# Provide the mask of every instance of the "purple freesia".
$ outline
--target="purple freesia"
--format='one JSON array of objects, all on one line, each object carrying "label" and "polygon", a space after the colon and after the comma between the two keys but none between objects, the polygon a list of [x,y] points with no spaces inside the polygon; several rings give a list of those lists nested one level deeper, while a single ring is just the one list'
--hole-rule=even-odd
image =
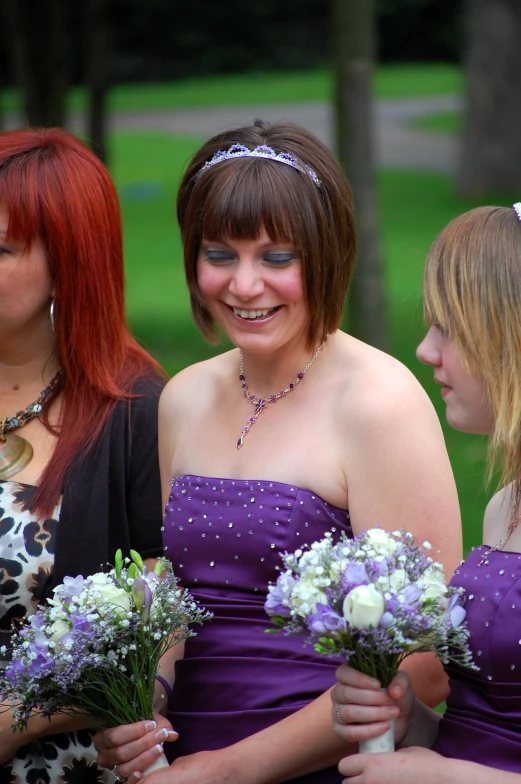
[{"label": "purple freesia", "polygon": [[387,611],[385,612],[384,612],[381,619],[380,620],[379,626],[384,629],[388,628],[392,622],[394,617],[392,613],[388,611]]},{"label": "purple freesia", "polygon": [[466,611],[460,603],[460,596],[456,593],[450,597],[446,612],[449,617],[452,628],[456,628],[461,625],[466,616]]},{"label": "purple freesia", "polygon": [[15,683],[18,676],[27,672],[27,665],[19,659],[13,659],[10,663],[6,670],[6,675],[11,683]]},{"label": "purple freesia", "polygon": [[347,626],[346,620],[333,610],[327,604],[316,603],[316,612],[311,615],[307,618],[307,624],[310,631],[316,633],[321,634],[331,632],[345,631]]},{"label": "purple freesia", "polygon": [[344,570],[341,580],[342,586],[347,592],[360,585],[366,585],[370,582],[366,567],[363,563],[354,562],[348,564]]},{"label": "purple freesia", "polygon": [[370,562],[371,575],[374,582],[381,577],[387,577],[389,574],[389,566],[387,560],[383,557],[378,557]]},{"label": "purple freesia", "polygon": [[83,576],[79,575],[75,577],[65,576],[62,584],[55,587],[54,591],[55,597],[67,604],[70,603],[72,597],[80,595],[84,588],[84,580]]},{"label": "purple freesia", "polygon": [[[45,621],[44,617],[41,612],[36,612],[31,616],[29,621],[32,628],[38,630],[38,631],[45,627]],[[24,636],[24,628],[18,633]]]},{"label": "purple freesia", "polygon": [[282,573],[279,576],[275,585],[270,585],[264,607],[268,615],[273,616],[290,617],[290,611],[286,604],[290,597],[293,588],[297,581],[293,576],[287,573]]},{"label": "purple freesia", "polygon": [[72,624],[72,628],[74,633],[79,633],[91,639],[94,635],[93,627],[93,623],[86,618],[86,616],[79,613],[75,613],[70,616],[70,620]]},{"label": "purple freesia", "polygon": [[408,583],[400,592],[399,596],[401,600],[400,602],[405,607],[413,609],[417,609],[420,605],[423,594],[421,588],[416,584]]},{"label": "purple freesia", "polygon": [[390,594],[390,598],[386,598],[385,605],[386,611],[390,613],[393,617],[398,609],[400,605],[396,593]]},{"label": "purple freesia", "polygon": [[131,591],[136,609],[138,610],[144,623],[148,622],[150,615],[150,610],[152,602],[152,592],[148,583],[139,574],[133,582]]},{"label": "purple freesia", "polygon": [[54,664],[54,660],[47,650],[42,648],[31,649],[32,656],[29,667],[29,671],[32,676],[39,675],[43,672],[52,670]]}]

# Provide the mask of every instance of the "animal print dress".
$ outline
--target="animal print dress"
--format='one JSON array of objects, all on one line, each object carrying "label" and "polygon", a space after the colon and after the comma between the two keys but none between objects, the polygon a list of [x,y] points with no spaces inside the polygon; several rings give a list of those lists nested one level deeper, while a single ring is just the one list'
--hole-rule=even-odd
[{"label": "animal print dress", "polygon": [[[28,617],[36,611],[46,581],[54,566],[55,539],[60,509],[58,504],[49,520],[37,521],[31,511],[35,487],[8,480],[0,480],[0,637],[5,638],[10,630],[12,622]],[[84,730],[44,737],[19,749],[14,756],[0,767],[0,784],[112,784],[113,778],[109,771],[97,767],[91,731]],[[0,716],[0,721],[5,720],[5,716]],[[0,662],[0,666],[5,666],[6,662]]]}]

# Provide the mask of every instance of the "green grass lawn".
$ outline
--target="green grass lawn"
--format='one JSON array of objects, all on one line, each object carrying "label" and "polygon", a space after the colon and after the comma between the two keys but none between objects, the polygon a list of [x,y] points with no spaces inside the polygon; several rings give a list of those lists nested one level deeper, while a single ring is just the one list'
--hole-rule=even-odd
[{"label": "green grass lawn", "polygon": [[[109,93],[108,106],[110,110],[174,109],[178,108],[261,103],[292,103],[322,101],[331,99],[333,87],[333,77],[329,69],[311,71],[254,73],[220,76],[158,84],[131,84],[115,86]],[[449,63],[387,65],[378,68],[375,75],[375,95],[380,98],[410,97],[445,94],[456,94],[461,92],[462,76],[459,68]],[[19,97],[15,90],[6,90],[1,98],[5,113],[19,109]],[[74,110],[85,107],[85,91],[76,87],[69,93],[68,108]]]},{"label": "green grass lawn", "polygon": [[[132,329],[171,374],[220,350],[205,343],[192,324],[184,278],[179,237],[174,215],[174,198],[181,171],[198,144],[194,140],[161,134],[146,133],[119,133],[112,138],[112,171],[120,193],[124,221],[129,315]],[[415,358],[415,349],[423,334],[421,299],[421,277],[425,255],[437,232],[455,215],[475,205],[458,199],[454,194],[449,180],[444,176],[387,170],[379,174],[383,242],[389,303],[391,351],[414,372],[431,396],[442,421],[459,491],[465,530],[465,548],[480,541],[482,516],[486,497],[482,483],[485,444],[481,438],[458,433],[445,426],[443,401],[432,379],[432,371],[420,365]]]},{"label": "green grass lawn", "polygon": [[417,120],[413,123],[415,127],[426,130],[455,135],[461,131],[462,118],[460,113],[447,111],[434,114],[428,115]]}]

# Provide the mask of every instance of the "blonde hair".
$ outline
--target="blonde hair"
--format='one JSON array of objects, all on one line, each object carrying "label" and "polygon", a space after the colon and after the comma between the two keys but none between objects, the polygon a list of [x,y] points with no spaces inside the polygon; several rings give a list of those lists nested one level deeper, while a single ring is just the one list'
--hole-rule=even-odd
[{"label": "blonde hair", "polygon": [[424,311],[426,324],[439,326],[453,341],[459,352],[464,366],[483,381],[495,419],[495,429],[489,444],[487,480],[490,480],[496,466],[501,462],[501,485],[518,480],[521,475],[521,224],[512,208],[482,207],[470,211],[453,220],[437,237],[428,254],[424,275]]}]

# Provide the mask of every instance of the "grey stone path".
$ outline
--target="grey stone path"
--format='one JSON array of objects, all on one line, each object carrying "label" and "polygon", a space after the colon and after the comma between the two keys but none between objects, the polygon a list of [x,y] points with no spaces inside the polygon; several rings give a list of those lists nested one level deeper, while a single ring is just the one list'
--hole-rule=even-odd
[{"label": "grey stone path", "polygon": [[[435,113],[459,109],[460,99],[455,96],[440,96],[436,97],[393,100],[379,100],[375,102],[375,136],[377,161],[378,165],[448,173],[453,173],[457,154],[457,140],[450,135],[413,128],[412,123],[414,119]],[[309,103],[286,105],[257,105],[233,107],[207,107],[198,109],[114,112],[109,119],[110,130],[146,130],[167,132],[198,137],[203,139],[221,130],[249,122],[257,116],[270,121],[285,120],[297,123],[307,128],[329,145],[333,147],[333,107],[327,103]],[[73,116],[70,120],[71,127],[81,130],[83,125],[81,116]],[[20,121],[14,116],[9,119],[9,126],[15,126]]]}]

